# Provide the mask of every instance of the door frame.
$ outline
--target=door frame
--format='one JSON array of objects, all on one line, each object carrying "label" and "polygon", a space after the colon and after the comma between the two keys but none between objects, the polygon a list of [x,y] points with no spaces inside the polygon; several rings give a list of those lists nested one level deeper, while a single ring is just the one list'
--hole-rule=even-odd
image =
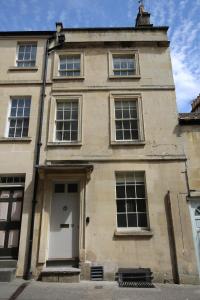
[{"label": "door frame", "polygon": [[79,261],[85,261],[85,199],[86,179],[85,174],[62,174],[56,173],[58,174],[47,174],[40,183],[42,187],[41,199],[42,203],[41,220],[40,233],[39,244],[38,259],[38,263],[46,265],[46,261],[48,260],[49,247],[50,225],[51,207],[51,203],[53,196],[53,190],[54,184],[59,182],[70,183],[74,182],[78,183],[79,187],[79,252]]},{"label": "door frame", "polygon": [[[0,185],[0,191],[3,190],[9,190],[13,192],[13,191],[17,190],[21,190],[22,192],[22,197],[20,197],[20,199],[21,205],[20,220],[18,221],[13,221],[13,223],[15,223],[19,231],[18,240],[18,246],[14,248],[7,248],[7,250],[6,252],[6,248],[1,250],[2,254],[0,257],[1,260],[6,259],[18,259],[20,243],[21,230],[22,216],[23,212],[24,196],[24,185],[16,185],[12,184],[14,185]],[[12,197],[9,197],[8,200],[8,210],[7,214],[11,213],[11,208],[12,210],[11,203],[14,202]],[[11,224],[6,225],[2,226],[3,229],[5,227],[6,232],[11,226],[12,228]],[[6,241],[7,244],[8,242],[8,238],[5,237]],[[5,256],[4,254],[5,252]]]},{"label": "door frame", "polygon": [[200,276],[200,255],[198,255],[198,251],[196,243],[196,227],[194,215],[194,210],[192,206],[193,203],[195,203],[200,206],[200,198],[193,198],[195,199],[190,198],[189,201],[189,207],[191,220],[192,226],[192,232],[194,245],[196,258],[198,271],[199,273],[199,278]]}]

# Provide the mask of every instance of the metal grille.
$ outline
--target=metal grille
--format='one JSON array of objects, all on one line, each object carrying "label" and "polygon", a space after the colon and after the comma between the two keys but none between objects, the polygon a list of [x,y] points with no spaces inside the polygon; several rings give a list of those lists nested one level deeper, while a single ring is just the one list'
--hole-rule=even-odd
[{"label": "metal grille", "polygon": [[120,287],[127,287],[146,288],[152,288],[155,286],[152,284],[152,280],[153,278],[151,270],[147,268],[125,268],[120,268],[118,272],[118,282]]},{"label": "metal grille", "polygon": [[104,273],[103,266],[92,266],[90,272],[90,279],[93,281],[98,281],[103,280],[104,276]]},{"label": "metal grille", "polygon": [[156,287],[151,283],[145,282],[119,282],[119,287],[125,287],[140,288],[152,288]]}]

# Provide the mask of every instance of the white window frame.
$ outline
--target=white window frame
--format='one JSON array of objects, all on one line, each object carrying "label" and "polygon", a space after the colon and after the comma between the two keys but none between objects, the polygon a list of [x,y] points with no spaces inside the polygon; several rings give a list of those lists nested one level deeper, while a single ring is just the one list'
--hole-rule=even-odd
[{"label": "white window frame", "polygon": [[[22,42],[18,42],[17,46],[16,57],[15,64],[17,68],[34,68],[36,67],[37,55],[37,42],[33,41],[26,42],[25,40],[25,42],[21,41]],[[26,45],[31,45],[32,47],[32,45],[36,46],[36,53],[34,66],[18,66],[19,58],[19,52],[20,46],[28,46]],[[27,60],[20,60],[21,62],[25,62]],[[29,60],[30,63],[33,60]]]},{"label": "white window frame", "polygon": [[[126,145],[131,145],[129,144],[136,145],[141,145],[145,144],[144,127],[143,121],[142,104],[142,98],[140,94],[122,94],[124,93],[118,94],[120,93],[114,93],[110,94],[110,144],[113,145],[121,145],[119,144]],[[136,101],[137,108],[138,126],[138,140],[116,140],[116,135],[115,114],[115,101]]]},{"label": "white window frame", "polygon": [[[128,171],[116,171],[115,174],[115,196],[116,214],[116,225],[117,231],[122,232],[143,231],[148,231],[150,230],[149,217],[148,200],[147,193],[146,176],[145,171],[141,170],[130,170]],[[118,223],[117,216],[118,215],[117,206],[117,176],[125,176],[129,174],[134,174],[137,173],[143,173],[144,181],[145,194],[145,198],[134,198],[135,200],[140,199],[145,199],[146,209],[146,211],[142,213],[145,213],[146,213],[146,217],[147,225],[146,227],[138,227],[140,226],[134,227],[118,227]],[[123,198],[126,199],[131,200],[131,198]],[[126,208],[126,217],[128,213]],[[124,201],[122,200],[118,200],[119,201]],[[138,213],[138,211],[137,210],[137,215]],[[139,212],[140,213],[141,213],[143,212]]]},{"label": "white window frame", "polygon": [[[72,130],[71,129],[71,123],[73,122],[71,118],[71,116],[69,119],[65,119],[61,120],[57,119],[58,105],[60,104],[71,103],[69,104],[76,103],[77,105],[78,111],[77,111],[79,115],[79,104],[78,99],[73,99],[69,100],[68,98],[67,102],[65,99],[64,101],[58,100],[56,101],[56,105],[55,122],[55,133],[54,140],[57,142],[62,142],[73,143],[78,141],[79,125],[79,118],[77,114],[77,124],[78,122],[77,131],[77,139],[71,139]],[[70,139],[60,139],[62,140],[57,139],[57,131],[61,131],[63,136],[63,128],[62,130],[57,130],[57,123],[59,122],[63,122],[61,123],[68,122],[69,122],[70,126],[69,132],[70,134]],[[70,104],[70,116],[72,112],[72,107]]]},{"label": "white window frame", "polygon": [[[7,122],[6,131],[6,137],[10,139],[25,139],[29,137],[30,124],[31,108],[31,103],[32,101],[31,96],[14,96],[10,97],[9,105]],[[9,137],[10,123],[11,119],[16,120],[17,118],[20,119],[28,119],[29,122],[28,127],[28,132],[26,136],[22,136],[18,137],[14,136],[15,137]],[[29,115],[28,117],[24,116],[15,116],[17,117],[11,116],[12,101],[15,100],[19,100],[21,97],[21,99],[30,100],[30,110]]]},{"label": "white window frame", "polygon": [[[140,77],[139,59],[139,51],[137,50],[132,50],[128,49],[130,50],[113,50],[108,52],[109,70],[109,78],[113,79],[118,78],[116,79],[134,78],[139,79]],[[114,71],[113,58],[115,56],[125,56],[123,57],[129,56],[133,56],[135,60],[135,74],[133,75],[114,75]]]},{"label": "white window frame", "polygon": [[[79,80],[84,79],[84,52],[82,51],[68,51],[64,50],[66,51],[57,51],[54,56],[54,58],[53,79],[58,80],[63,80],[81,79]],[[60,73],[60,57],[69,56],[76,56],[76,55],[80,56],[80,75],[76,76],[61,76]]]},{"label": "white window frame", "polygon": [[[82,95],[73,94],[67,95],[54,95],[51,97],[50,110],[49,132],[48,137],[48,141],[47,146],[53,146],[57,145],[64,146],[81,146],[82,144]],[[62,140],[56,140],[56,119],[57,107],[57,103],[62,102],[71,102],[73,101],[77,101],[78,103],[78,137],[76,141],[69,141],[65,140],[61,141]]]}]

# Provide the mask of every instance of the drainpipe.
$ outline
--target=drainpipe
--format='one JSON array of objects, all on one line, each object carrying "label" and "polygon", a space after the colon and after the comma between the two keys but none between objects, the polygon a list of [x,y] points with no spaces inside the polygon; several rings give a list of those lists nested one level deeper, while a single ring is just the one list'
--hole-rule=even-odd
[{"label": "drainpipe", "polygon": [[37,195],[37,191],[39,179],[38,164],[39,166],[40,156],[40,151],[42,144],[41,140],[42,134],[43,113],[44,109],[44,103],[45,93],[46,83],[47,65],[48,57],[49,37],[46,42],[45,53],[44,63],[43,67],[42,84],[41,94],[40,98],[39,117],[38,128],[36,140],[37,144],[36,145],[35,159],[34,166],[34,185],[33,192],[32,205],[30,229],[29,238],[28,253],[27,264],[24,278],[28,280],[32,277],[31,267],[32,253],[33,240],[34,228],[34,224],[35,212],[37,201],[36,199]]}]

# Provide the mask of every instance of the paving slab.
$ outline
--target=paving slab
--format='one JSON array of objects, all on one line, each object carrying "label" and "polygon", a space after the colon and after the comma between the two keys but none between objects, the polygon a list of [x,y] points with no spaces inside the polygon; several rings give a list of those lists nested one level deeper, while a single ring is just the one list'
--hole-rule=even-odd
[{"label": "paving slab", "polygon": [[119,288],[117,282],[97,282],[83,281],[79,283],[52,283],[40,282],[32,281],[17,298],[17,300],[200,300],[200,286],[181,285],[163,284],[155,284],[155,288]]},{"label": "paving slab", "polygon": [[22,279],[16,279],[11,282],[0,282],[0,300],[5,300],[6,298],[6,300],[10,298],[14,293],[22,284],[27,282]]}]

